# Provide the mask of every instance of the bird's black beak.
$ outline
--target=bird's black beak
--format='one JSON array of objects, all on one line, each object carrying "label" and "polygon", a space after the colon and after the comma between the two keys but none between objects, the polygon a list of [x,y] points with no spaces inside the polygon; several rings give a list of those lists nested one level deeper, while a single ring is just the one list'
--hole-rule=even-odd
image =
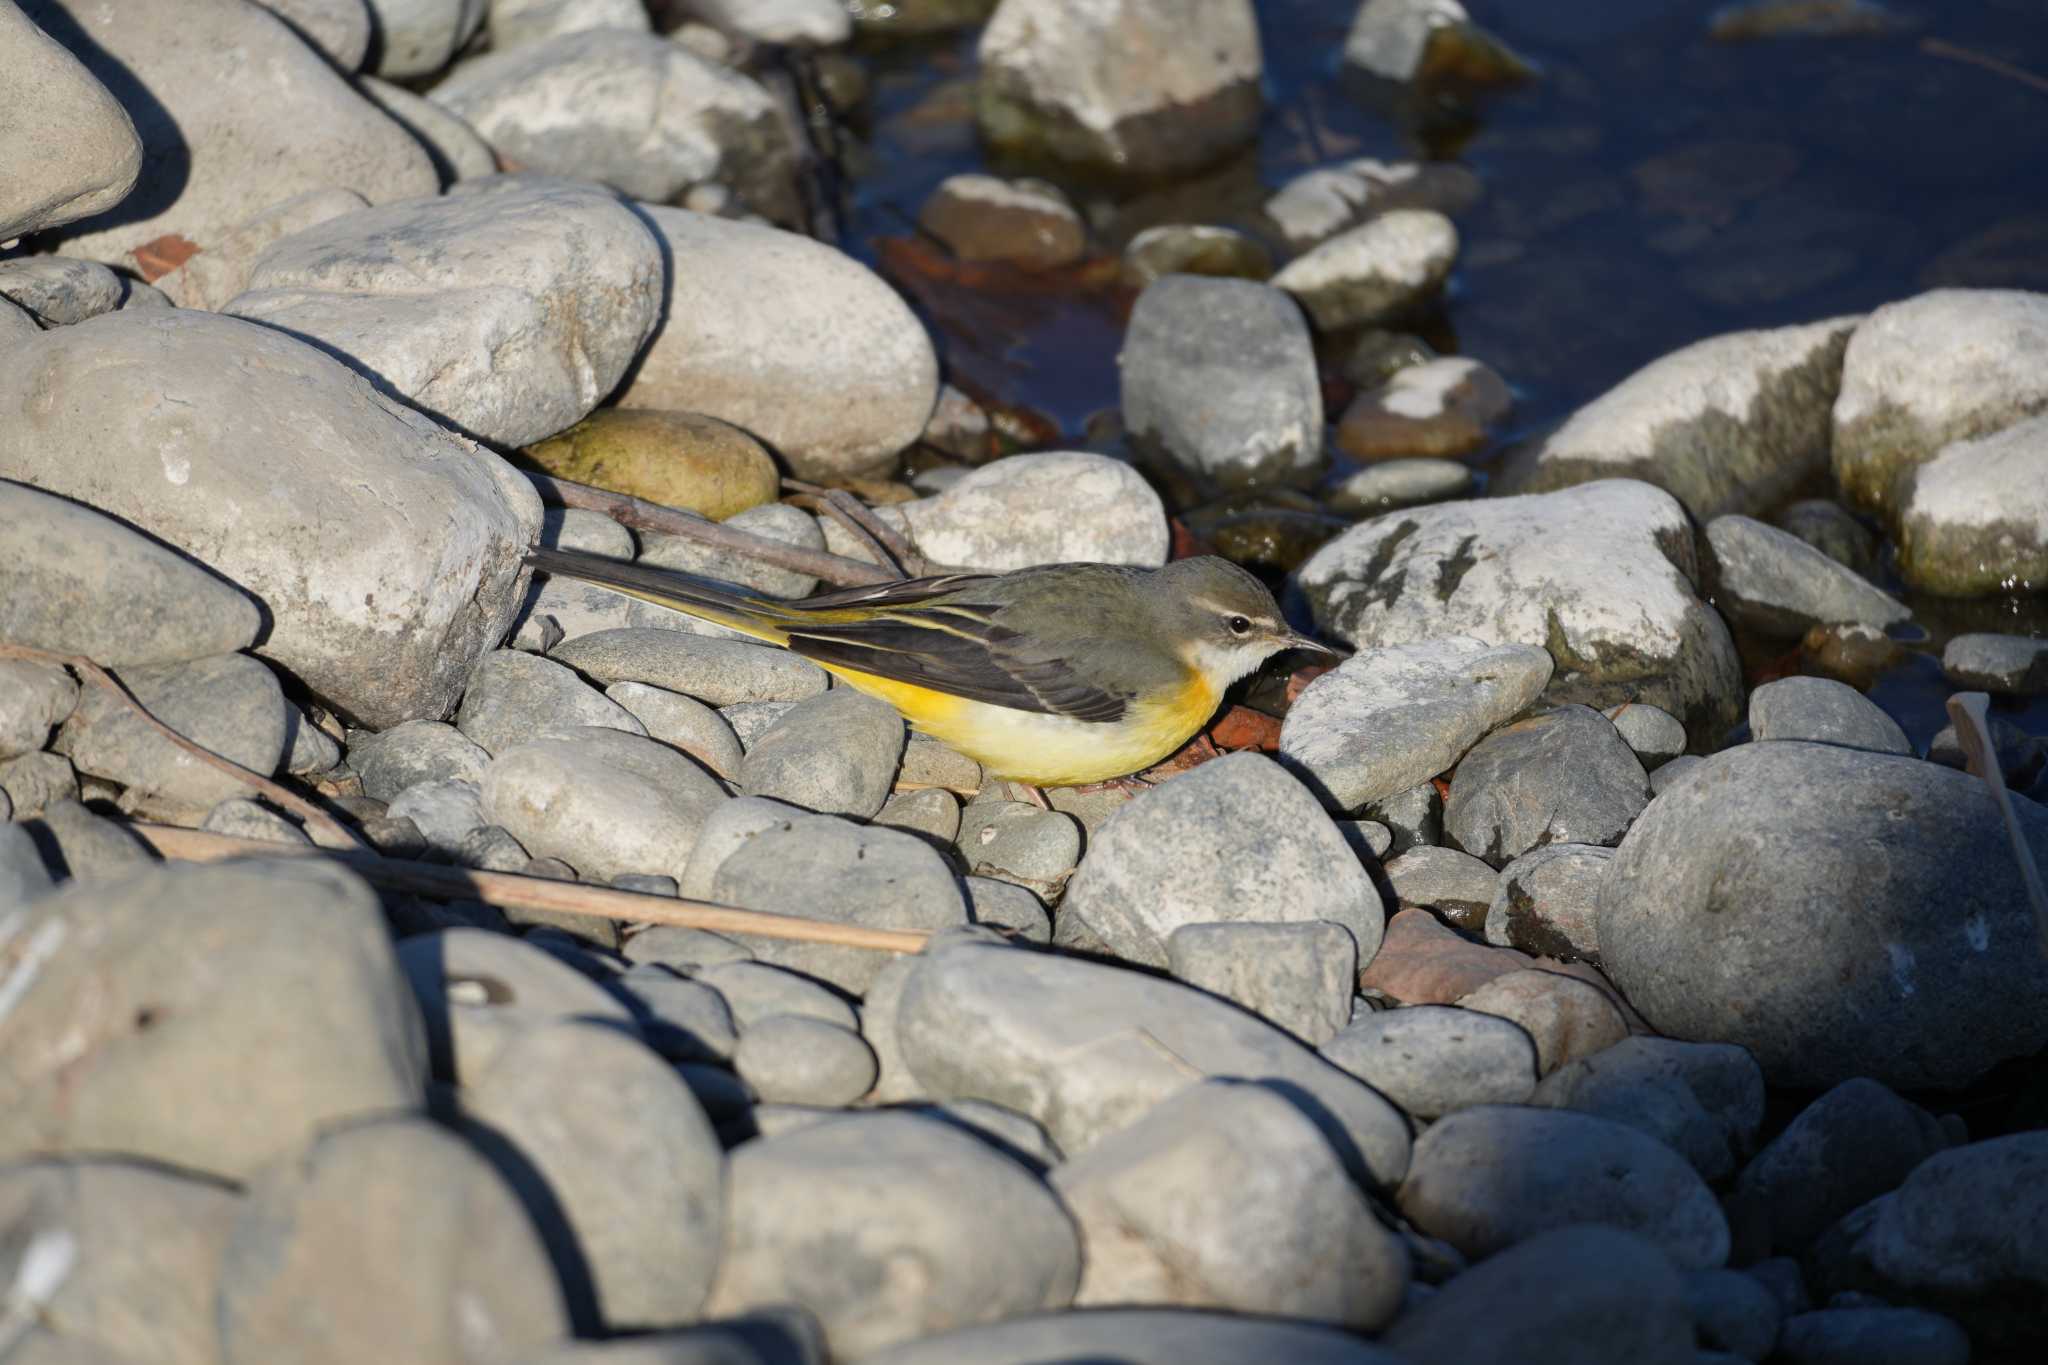
[{"label": "bird's black beak", "polygon": [[1339,656],[1339,651],[1304,634],[1289,631],[1282,639],[1282,648],[1287,649],[1299,649],[1333,657]]}]

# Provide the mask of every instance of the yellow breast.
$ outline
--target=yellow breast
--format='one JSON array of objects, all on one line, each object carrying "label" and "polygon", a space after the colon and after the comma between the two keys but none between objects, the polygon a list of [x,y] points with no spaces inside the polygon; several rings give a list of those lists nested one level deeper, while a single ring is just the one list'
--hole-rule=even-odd
[{"label": "yellow breast", "polygon": [[992,776],[1046,787],[1086,785],[1139,772],[1178,750],[1212,716],[1220,696],[1199,673],[1191,673],[1186,685],[1171,696],[1139,699],[1118,722],[1093,722],[993,705],[837,666],[821,665],[852,687],[890,702],[918,732],[930,735],[982,764]]}]

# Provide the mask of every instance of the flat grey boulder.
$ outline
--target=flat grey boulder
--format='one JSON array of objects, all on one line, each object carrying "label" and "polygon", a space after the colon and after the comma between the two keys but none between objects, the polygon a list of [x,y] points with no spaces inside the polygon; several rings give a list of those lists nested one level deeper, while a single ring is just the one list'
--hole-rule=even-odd
[{"label": "flat grey boulder", "polygon": [[1378,891],[1314,796],[1275,762],[1249,752],[1229,755],[1177,776],[1121,807],[1093,833],[1081,865],[1068,884],[1054,939],[1072,944],[1088,936],[1122,958],[1150,966],[1165,966],[1167,938],[1180,925],[1229,921],[1294,922],[1326,920],[1352,933],[1361,964],[1371,959],[1383,932],[1384,908]]},{"label": "flat grey boulder", "polygon": [[[1750,1049],[1775,1085],[1820,1088],[1860,1074],[1903,1089],[1959,1088],[2005,1058],[2030,1055],[2048,1043],[2048,965],[1990,794],[1972,777],[1936,764],[1831,745],[1789,742],[1748,744],[1716,755],[1650,805],[1622,843],[1602,888],[1598,930],[1605,968],[1626,997],[1659,1031],[1680,1039],[1738,1043]],[[2048,852],[2048,815],[2022,797],[2015,810],[2038,859]]]},{"label": "flat grey boulder", "polygon": [[0,11],[0,50],[7,54],[0,66],[0,126],[10,129],[12,147],[7,174],[0,182],[0,241],[97,215],[119,203],[130,191],[141,169],[142,147],[133,124],[117,100],[78,59],[14,5]]},{"label": "flat grey boulder", "polygon": [[1279,1092],[1256,1083],[1212,1080],[1188,1087],[1130,1126],[1053,1169],[1049,1180],[1080,1228],[1084,1268],[1074,1302],[1080,1307],[1167,1304],[1331,1322],[1361,1330],[1378,1329],[1399,1309],[1409,1276],[1409,1253],[1400,1238],[1382,1226],[1316,1125]]},{"label": "flat grey boulder", "polygon": [[2048,295],[2015,290],[1936,289],[1875,310],[1856,326],[1844,358],[1841,388],[1833,410],[1832,463],[1837,482],[1852,503],[1890,515],[1901,508],[1899,477],[1955,442],[1987,436],[2048,408]]},{"label": "flat grey boulder", "polygon": [[1505,492],[1543,492],[1603,478],[1634,478],[1668,490],[1703,524],[1730,512],[1757,515],[1827,468],[1833,408],[1850,336],[1859,319],[1837,318],[1820,322],[1713,336],[1664,355],[1581,408],[1514,465],[1503,481]]},{"label": "flat grey boulder", "polygon": [[249,322],[188,310],[107,314],[16,347],[0,370],[0,477],[30,481],[53,493],[80,497],[209,566],[262,602],[270,623],[259,650],[346,718],[375,727],[447,713],[476,659],[502,636],[515,610],[521,558],[541,522],[533,486],[507,465],[411,409],[378,394],[355,372],[305,343]]},{"label": "flat grey boulder", "polygon": [[919,438],[938,398],[937,356],[922,324],[901,297],[864,264],[801,234],[644,203],[638,209],[662,241],[671,270],[663,319],[618,399],[620,407],[701,412],[745,429],[773,448],[797,477],[814,479],[892,471],[901,452]]},{"label": "flat grey boulder", "polygon": [[1794,675],[1767,683],[1752,691],[1749,704],[1749,723],[1753,740],[1801,740],[1894,755],[1913,755],[1913,745],[1893,718],[1858,690],[1833,679]]},{"label": "flat grey boulder", "polygon": [[[204,248],[262,207],[314,188],[350,189],[377,203],[437,192],[439,180],[425,151],[407,132],[349,86],[330,63],[277,16],[240,0],[183,0],[175,6],[145,0],[29,0],[25,10],[49,32],[72,35],[73,55],[109,90],[117,91],[144,152],[134,190],[117,205],[67,226],[64,241],[72,253],[110,262],[159,237],[172,233]],[[232,93],[224,90],[218,54],[237,53]]]},{"label": "flat grey boulder", "polygon": [[937,1099],[983,1099],[1026,1113],[1043,1124],[1062,1150],[1073,1155],[1127,1126],[1195,1080],[1211,1076],[1257,1078],[1306,1094],[1310,1113],[1356,1179],[1383,1184],[1397,1180],[1406,1166],[1409,1143],[1406,1121],[1392,1105],[1282,1032],[1237,1008],[1170,981],[1106,965],[1005,947],[966,944],[911,960],[891,1020],[894,1047],[919,1088]]},{"label": "flat grey boulder", "polygon": [[601,727],[583,727],[502,750],[482,776],[483,812],[535,856],[559,858],[580,872],[606,879],[626,873],[657,873],[682,879],[700,828],[710,813],[728,798],[715,778],[677,751],[648,738]]},{"label": "flat grey boulder", "polygon": [[261,611],[252,596],[183,555],[82,504],[19,483],[0,481],[0,640],[53,652],[84,655],[107,667],[162,665],[230,653],[252,644],[261,627]]},{"label": "flat grey boulder", "polygon": [[[0,1021],[0,1160],[72,1152],[112,1152],[239,1181],[300,1149],[324,1126],[424,1103],[428,1056],[420,1016],[396,960],[377,896],[354,874],[318,861],[249,860],[214,865],[172,864],[75,886],[30,903],[13,926],[16,956],[9,977],[11,1009]],[[236,1094],[232,1105],[195,1102],[195,1096]]]},{"label": "flat grey boulder", "polygon": [[336,218],[277,241],[253,263],[243,292],[224,309],[304,338],[349,361],[389,392],[482,439],[513,447],[537,441],[575,424],[612,392],[657,325],[664,283],[659,244],[628,206],[594,186],[528,180],[472,181],[461,195],[405,201]]},{"label": "flat grey boulder", "polygon": [[2024,591],[2048,580],[2048,414],[2021,421],[1994,434],[1953,443],[1894,482],[1898,504],[1900,573],[1911,587],[1948,596],[1982,596]]},{"label": "flat grey boulder", "polygon": [[1880,628],[1911,619],[1910,610],[1855,572],[1798,537],[1745,516],[1725,515],[1708,522],[1705,532],[1717,585],[1716,604],[1737,623],[1777,635],[1801,635],[1812,625],[1852,622]]},{"label": "flat grey boulder", "polygon": [[598,27],[559,35],[466,59],[429,92],[431,98],[468,122],[507,161],[541,174],[599,181],[637,199],[661,204],[702,183],[728,183],[757,212],[782,218],[792,206],[793,149],[772,96],[752,79],[650,32]]},{"label": "flat grey boulder", "polygon": [[1006,0],[989,20],[978,47],[977,114],[983,138],[1005,152],[1126,175],[1157,176],[1191,171],[1220,159],[1255,138],[1261,106],[1262,59],[1256,17],[1250,0],[1198,0],[1168,9],[1136,0],[1077,7],[1050,0]]},{"label": "flat grey boulder", "polygon": [[1678,1153],[1635,1129],[1610,1120],[1564,1110],[1488,1105],[1463,1109],[1435,1123],[1417,1139],[1411,1167],[1397,1194],[1400,1211],[1419,1228],[1475,1259],[1483,1259],[1544,1234],[1577,1224],[1601,1224],[1643,1237],[1683,1269],[1712,1268],[1726,1262],[1730,1230],[1718,1202],[1704,1181]]},{"label": "flat grey boulder", "polygon": [[1351,811],[1397,794],[1451,769],[1485,734],[1519,714],[1541,694],[1555,670],[1550,654],[1537,645],[1491,645],[1461,636],[1362,651],[1311,682],[1291,706],[1281,730],[1280,759],[1337,809]]},{"label": "flat grey boulder", "polygon": [[[867,1359],[883,1348],[946,1331],[1069,1304],[1081,1269],[1075,1228],[1053,1194],[1024,1167],[949,1124],[903,1112],[841,1117],[742,1145],[732,1154],[726,1243],[708,1313],[726,1315],[777,1304],[799,1304],[818,1319],[834,1357]],[[991,1225],[1005,1229],[1000,1239],[985,1235]]]},{"label": "flat grey boulder", "polygon": [[1615,845],[1650,800],[1650,786],[1641,764],[1606,717],[1584,706],[1567,705],[1496,730],[1466,755],[1454,777],[1444,816],[1446,832],[1465,850],[1500,868],[1538,847],[1554,843]]},{"label": "flat grey boulder", "polygon": [[1126,431],[1140,450],[1178,466],[1206,491],[1237,492],[1311,479],[1323,466],[1323,405],[1312,340],[1299,308],[1280,290],[1250,281],[1174,274],[1146,286],[1134,306],[1119,357],[1122,414]]},{"label": "flat grey boulder", "polygon": [[1547,648],[1557,665],[1545,693],[1549,699],[1602,706],[1644,700],[1678,716],[1697,741],[1717,741],[1735,718],[1741,688],[1734,646],[1720,617],[1700,598],[1691,524],[1681,505],[1667,494],[1637,481],[1605,480],[1554,493],[1441,504],[1386,514],[1355,526],[1318,550],[1297,573],[1317,622],[1326,633],[1361,649],[1467,635],[1495,644],[1524,643]]}]

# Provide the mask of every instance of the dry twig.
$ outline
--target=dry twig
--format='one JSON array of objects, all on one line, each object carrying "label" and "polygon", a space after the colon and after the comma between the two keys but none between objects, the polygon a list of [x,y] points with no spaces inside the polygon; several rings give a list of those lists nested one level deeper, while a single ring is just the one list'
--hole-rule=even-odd
[{"label": "dry twig", "polygon": [[685,537],[712,548],[727,551],[843,587],[855,587],[894,581],[898,577],[886,567],[766,538],[657,503],[528,470],[521,470],[546,500],[560,506],[600,512],[629,527]]},{"label": "dry twig", "polygon": [[917,577],[926,576],[937,571],[917,550],[908,538],[847,490],[829,488],[786,477],[781,483],[785,489],[820,499],[829,511],[844,524],[855,523],[871,544],[876,545],[885,559],[891,560],[908,576]]},{"label": "dry twig", "polygon": [[1952,695],[1946,704],[1971,771],[1991,789],[2027,893],[2037,917],[2044,956],[2048,954],[2048,892],[2014,808],[1999,765],[1990,732],[1987,693],[1971,692]]},{"label": "dry twig", "polygon": [[1995,57],[1953,44],[1938,38],[1929,37],[1921,40],[1919,49],[1926,54],[1977,66],[2025,85],[2044,94],[2048,94],[2048,79],[2018,66]]},{"label": "dry twig", "polygon": [[368,850],[324,850],[301,845],[245,839],[164,825],[135,824],[132,829],[166,858],[207,862],[248,856],[321,856],[334,858],[377,887],[444,900],[471,900],[503,908],[539,910],[627,922],[660,924],[898,953],[920,952],[929,936],[921,932],[870,928],[555,880],[388,858]]},{"label": "dry twig", "polygon": [[113,695],[169,741],[201,761],[241,781],[328,836],[339,847],[362,847],[361,842],[353,832],[315,805],[280,784],[207,749],[168,726],[148,710],[109,671],[85,656],[55,653],[23,645],[0,643],[0,656],[71,667],[89,681]]}]

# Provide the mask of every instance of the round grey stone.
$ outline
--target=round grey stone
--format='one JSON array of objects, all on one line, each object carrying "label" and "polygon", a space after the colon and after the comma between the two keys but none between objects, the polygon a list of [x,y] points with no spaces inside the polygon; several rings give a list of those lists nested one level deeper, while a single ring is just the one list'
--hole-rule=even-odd
[{"label": "round grey stone", "polygon": [[490,753],[450,725],[435,721],[407,721],[383,732],[352,739],[348,753],[348,763],[362,781],[365,795],[387,803],[404,790],[423,781],[448,780],[480,781],[490,761]]},{"label": "round grey stone", "polygon": [[844,686],[795,704],[751,744],[739,765],[738,787],[747,795],[773,798],[807,810],[864,820],[877,814],[888,798],[905,743],[905,723],[893,705]]},{"label": "round grey stone", "polygon": [[1500,729],[1480,742],[1459,765],[1445,809],[1445,829],[1463,848],[1499,868],[1537,846],[1552,843],[1616,845],[1651,798],[1645,770],[1609,720],[1584,706],[1569,705]]},{"label": "round grey stone", "polygon": [[1541,846],[1517,858],[1499,873],[1483,927],[1488,943],[1517,948],[1534,956],[1598,962],[1599,954],[1597,922],[1600,887],[1613,857],[1613,850],[1593,845],[1564,843]]},{"label": "round grey stone", "polygon": [[[1933,763],[1823,744],[1778,742],[1744,745],[1717,755],[1651,805],[1619,849],[1602,887],[1598,929],[1603,961],[1618,988],[1659,1031],[1686,1040],[1737,1042],[1753,1051],[1773,1084],[1816,1088],[1862,1074],[1901,1088],[1960,1087],[2002,1059],[2031,1054],[2048,1042],[2048,967],[1992,797],[1976,779]],[[2048,814],[2021,800],[2016,813],[2038,857],[2048,852]]]},{"label": "round grey stone", "polygon": [[1668,1148],[1627,1125],[1571,1111],[1490,1105],[1465,1108],[1436,1122],[1417,1140],[1409,1174],[1398,1191],[1398,1207],[1416,1226],[1474,1258],[1486,1258],[1539,1235],[1576,1224],[1597,1223],[1634,1233],[1654,1244],[1682,1269],[1714,1268],[1726,1262],[1730,1244],[1729,1228],[1716,1197],[1687,1162]]},{"label": "round grey stone", "polygon": [[646,728],[626,710],[597,691],[561,663],[516,650],[497,650],[483,657],[471,678],[455,723],[462,734],[493,755],[569,727],[603,727],[642,736]]},{"label": "round grey stone", "polygon": [[876,1081],[877,1065],[874,1054],[857,1033],[832,1023],[800,1014],[779,1014],[756,1020],[745,1027],[731,1056],[735,1071],[763,1102],[845,1107],[866,1095]]},{"label": "round grey stone", "polygon": [[1653,772],[1665,763],[1684,753],[1688,741],[1683,725],[1666,711],[1646,703],[1630,702],[1603,711],[1647,771]]},{"label": "round grey stone", "polygon": [[1524,1104],[1537,1085],[1535,1044],[1526,1031],[1508,1019],[1452,1006],[1425,1005],[1367,1013],[1321,1046],[1322,1056],[1388,1097],[1408,1113],[1426,1120],[1482,1104]]}]

